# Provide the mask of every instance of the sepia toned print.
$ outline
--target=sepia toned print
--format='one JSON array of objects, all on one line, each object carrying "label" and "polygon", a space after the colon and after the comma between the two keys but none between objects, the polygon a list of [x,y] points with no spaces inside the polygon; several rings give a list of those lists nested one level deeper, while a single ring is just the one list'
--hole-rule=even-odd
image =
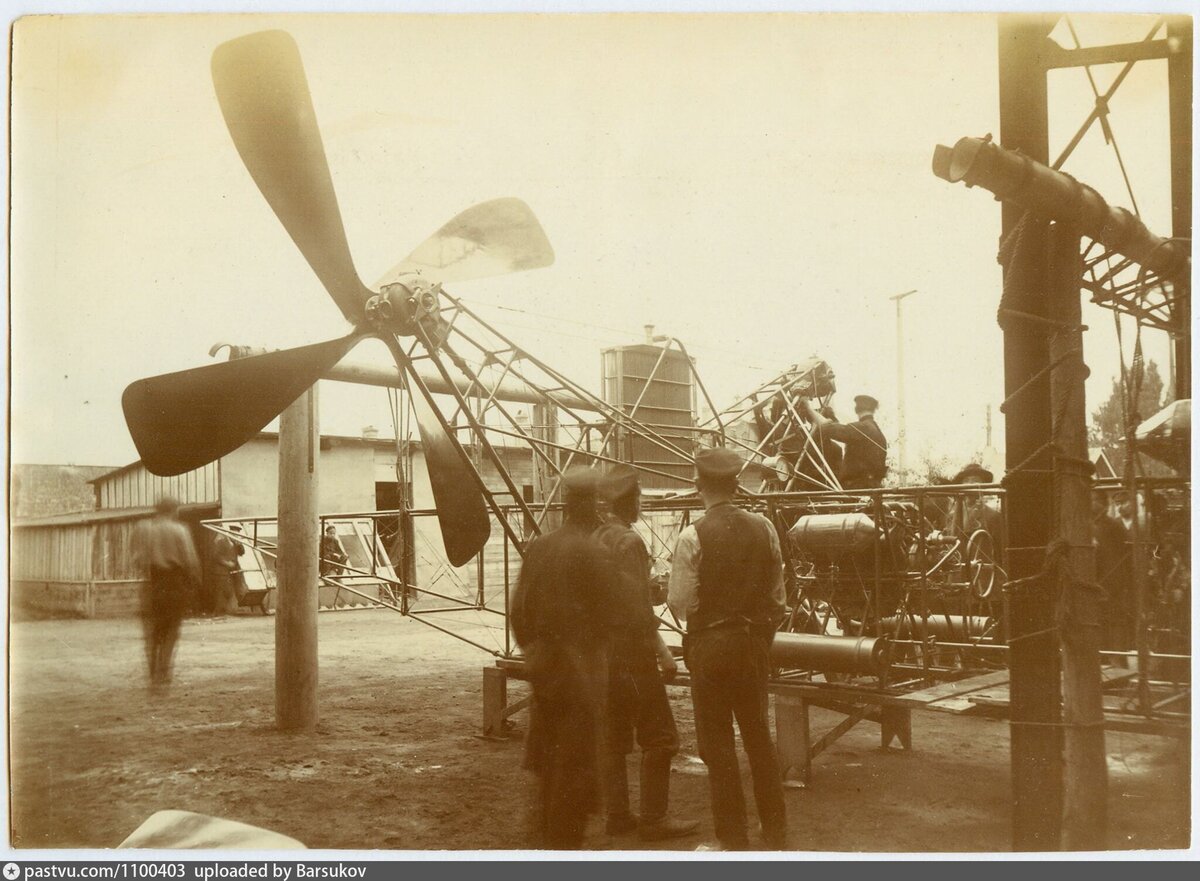
[{"label": "sepia toned print", "polygon": [[1187,15],[778,14],[29,16],[12,28],[9,742],[11,848],[519,851],[1003,852],[1183,850],[1191,846],[1190,332],[1192,23]]}]

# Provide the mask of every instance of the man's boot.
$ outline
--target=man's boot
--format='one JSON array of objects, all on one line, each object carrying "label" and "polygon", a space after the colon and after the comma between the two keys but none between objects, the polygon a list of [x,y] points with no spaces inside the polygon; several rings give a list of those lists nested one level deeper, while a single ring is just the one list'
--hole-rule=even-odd
[{"label": "man's boot", "polygon": [[641,813],[638,829],[640,839],[648,841],[662,840],[687,835],[698,829],[698,822],[667,819],[668,796],[670,777],[671,753],[651,749],[642,753],[640,781],[641,785],[640,801]]},{"label": "man's boot", "polygon": [[623,754],[609,754],[605,770],[605,789],[607,818],[606,831],[609,836],[628,835],[638,828],[637,818],[632,815],[629,803],[626,758]]}]

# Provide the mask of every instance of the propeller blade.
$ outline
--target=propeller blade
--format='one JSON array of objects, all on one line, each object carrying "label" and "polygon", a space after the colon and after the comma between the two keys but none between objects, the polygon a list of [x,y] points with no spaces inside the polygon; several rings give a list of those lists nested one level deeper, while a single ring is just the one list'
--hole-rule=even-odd
[{"label": "propeller blade", "polygon": [[466,460],[466,454],[425,397],[425,389],[418,388],[410,395],[416,417],[446,553],[450,564],[458,568],[469,561],[482,549],[490,534],[490,521],[484,499]]},{"label": "propeller blade", "polygon": [[121,399],[127,425],[143,463],[151,473],[161,476],[177,475],[202,466],[234,451],[273,419],[339,361],[360,338],[357,334],[324,342],[137,380],[126,388]]},{"label": "propeller blade", "polygon": [[362,320],[364,304],[372,293],[364,287],[354,268],[298,48],[289,34],[276,30],[252,34],[221,44],[212,56],[212,77],[225,122],[244,164],[275,213],[345,317],[356,325]]},{"label": "propeller blade", "polygon": [[452,283],[548,266],[554,262],[554,252],[539,222],[527,204],[517,198],[501,198],[475,205],[459,214],[418,247],[403,261],[388,272],[378,286],[398,281],[406,274],[417,272],[435,282]]}]

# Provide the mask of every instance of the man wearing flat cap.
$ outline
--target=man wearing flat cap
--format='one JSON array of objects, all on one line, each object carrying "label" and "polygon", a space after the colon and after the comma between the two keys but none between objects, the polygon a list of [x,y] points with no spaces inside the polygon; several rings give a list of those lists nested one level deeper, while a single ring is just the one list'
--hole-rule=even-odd
[{"label": "man wearing flat cap", "polygon": [[[676,662],[661,637],[652,604],[651,563],[644,541],[632,527],[640,515],[640,487],[637,470],[623,463],[613,467],[606,476],[603,488],[611,513],[595,534],[610,552],[619,584],[618,627],[610,649],[606,776],[607,830],[611,836],[637,831],[641,840],[659,840],[688,834],[697,828],[697,822],[671,820],[667,816],[671,761],[680,744],[664,684],[676,675]],[[634,732],[641,751],[640,774],[640,812],[636,818],[630,811],[626,755],[632,751]]]},{"label": "man wearing flat cap", "polygon": [[786,820],[780,768],[769,728],[767,685],[770,645],[785,612],[782,557],[777,532],[769,519],[733,506],[743,461],[727,449],[701,449],[695,456],[697,486],[706,514],[680,532],[673,557],[668,599],[672,612],[686,622],[685,659],[691,678],[698,751],[708,770],[715,831],[722,850],[747,850],[751,847],[733,730],[735,719],[750,763],[756,806],[766,850],[786,848]]},{"label": "man wearing flat cap", "polygon": [[598,525],[596,471],[576,468],[564,477],[564,521],[562,527],[529,542],[510,610],[513,633],[525,656],[526,676],[532,687],[530,730],[527,735],[525,764],[537,777],[538,795],[533,818],[534,847],[575,850],[582,846],[588,816],[599,808],[607,673],[607,651],[619,597],[611,558],[593,533]]},{"label": "man wearing flat cap", "polygon": [[809,399],[802,399],[800,403],[801,411],[815,426],[822,440],[830,439],[844,444],[845,449],[838,479],[844,489],[867,489],[880,487],[886,472],[887,441],[875,421],[874,415],[880,403],[870,395],[859,395],[854,398],[857,421],[843,425],[832,421],[814,407]]}]

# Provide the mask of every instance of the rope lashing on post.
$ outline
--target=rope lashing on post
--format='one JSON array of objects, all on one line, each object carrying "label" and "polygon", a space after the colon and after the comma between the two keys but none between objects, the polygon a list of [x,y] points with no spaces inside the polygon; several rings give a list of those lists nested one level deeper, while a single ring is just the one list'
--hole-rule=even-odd
[{"label": "rope lashing on post", "polygon": [[[1027,576],[1009,581],[1004,587],[1006,593],[1015,593],[1027,587],[1054,575],[1059,561],[1069,548],[1069,544],[1063,539],[1057,538],[1047,545],[1042,567],[1039,571]],[[1030,634],[1026,637],[1037,634]]]},{"label": "rope lashing on post", "polygon": [[1038,381],[1048,376],[1067,359],[1082,354],[1081,349],[1076,348],[1063,353],[1033,375],[1003,400],[999,406],[1000,412],[1007,414],[1007,407],[1011,402],[1025,392]]},{"label": "rope lashing on post", "polygon": [[1059,633],[1059,626],[1053,627],[1034,632],[1017,636],[1006,640],[1006,645],[1011,646],[1016,643],[1032,639],[1049,635],[1055,635]]},{"label": "rope lashing on post", "polygon": [[1011,318],[1030,322],[1040,326],[1044,326],[1049,329],[1071,331],[1088,331],[1088,325],[1074,325],[1049,318],[1018,310],[1001,307],[997,312],[998,322],[1004,325],[1006,319]]},{"label": "rope lashing on post", "polygon": [[996,261],[1005,269],[1001,300],[996,318],[1002,329],[1012,313],[1036,314],[1024,306],[1036,304],[1037,299],[1034,293],[1043,282],[1036,266],[1043,264],[1045,260],[1015,260],[1016,254],[1025,252],[1032,247],[1039,248],[1044,254],[1046,246],[1046,219],[1035,217],[1028,209],[1000,243]]}]

